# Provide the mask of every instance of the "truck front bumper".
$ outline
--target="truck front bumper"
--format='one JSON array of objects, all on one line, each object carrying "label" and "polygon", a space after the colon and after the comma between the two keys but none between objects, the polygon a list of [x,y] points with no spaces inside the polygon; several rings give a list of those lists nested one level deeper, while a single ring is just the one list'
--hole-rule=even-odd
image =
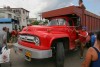
[{"label": "truck front bumper", "polygon": [[15,42],[14,47],[15,52],[19,52],[23,54],[25,57],[26,55],[30,57],[30,58],[41,59],[52,57],[52,50],[51,49],[49,50],[41,50],[30,48],[20,45],[17,43],[16,44]]}]

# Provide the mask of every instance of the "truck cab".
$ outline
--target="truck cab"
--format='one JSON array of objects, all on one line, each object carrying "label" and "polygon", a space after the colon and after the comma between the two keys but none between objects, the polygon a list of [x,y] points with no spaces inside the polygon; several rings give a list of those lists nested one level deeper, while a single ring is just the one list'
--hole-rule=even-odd
[{"label": "truck cab", "polygon": [[[65,16],[61,16],[59,17],[54,17],[49,19],[50,22],[47,24],[47,26],[52,27],[55,31],[54,32],[58,34],[61,34],[58,36],[54,35],[55,37],[55,39],[53,40],[60,39],[64,39],[62,40],[67,39],[65,41],[67,42],[67,46],[64,47],[68,49],[66,50],[73,50],[76,46],[74,41],[77,39],[77,34],[75,30],[77,27],[78,29],[79,24],[78,26],[78,23],[74,22],[72,18]],[[57,33],[57,32],[58,32],[59,33]],[[53,42],[53,41],[52,40],[52,42]]]},{"label": "truck cab", "polygon": [[16,52],[20,51],[24,56],[26,60],[30,61],[32,57],[33,58],[40,59],[49,58],[55,56],[57,56],[59,59],[59,55],[61,55],[60,58],[61,58],[66,55],[63,54],[66,52],[66,51],[75,49],[76,45],[75,44],[75,40],[77,39],[77,35],[75,29],[76,29],[75,22],[73,20],[69,18],[64,16],[59,16],[61,17],[54,17],[49,19],[49,23],[47,25],[43,26],[38,26],[40,25],[36,26],[35,25],[33,26],[28,26],[23,29],[19,34],[18,41],[18,43],[14,44],[14,48]]}]

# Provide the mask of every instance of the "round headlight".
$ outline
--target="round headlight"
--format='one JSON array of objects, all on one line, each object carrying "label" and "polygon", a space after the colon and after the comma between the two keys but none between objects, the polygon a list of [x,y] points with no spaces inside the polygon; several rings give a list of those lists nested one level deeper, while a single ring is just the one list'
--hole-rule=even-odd
[{"label": "round headlight", "polygon": [[34,38],[35,45],[39,46],[40,42],[39,38],[37,37]]}]

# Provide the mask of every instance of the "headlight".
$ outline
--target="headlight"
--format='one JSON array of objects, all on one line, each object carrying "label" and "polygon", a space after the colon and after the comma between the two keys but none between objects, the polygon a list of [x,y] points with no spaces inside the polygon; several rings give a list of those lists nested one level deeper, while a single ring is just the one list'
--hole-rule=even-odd
[{"label": "headlight", "polygon": [[34,37],[34,41],[35,45],[39,46],[40,42],[39,38],[38,37]]}]

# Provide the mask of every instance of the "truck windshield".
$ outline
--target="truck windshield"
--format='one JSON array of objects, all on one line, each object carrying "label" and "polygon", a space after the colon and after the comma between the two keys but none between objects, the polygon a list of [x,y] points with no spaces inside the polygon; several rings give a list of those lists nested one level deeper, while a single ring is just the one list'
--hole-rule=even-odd
[{"label": "truck windshield", "polygon": [[61,19],[52,19],[48,24],[48,26],[54,26],[57,25],[55,26],[60,25],[65,25],[66,24],[66,20],[62,18],[63,19],[59,18]]}]

